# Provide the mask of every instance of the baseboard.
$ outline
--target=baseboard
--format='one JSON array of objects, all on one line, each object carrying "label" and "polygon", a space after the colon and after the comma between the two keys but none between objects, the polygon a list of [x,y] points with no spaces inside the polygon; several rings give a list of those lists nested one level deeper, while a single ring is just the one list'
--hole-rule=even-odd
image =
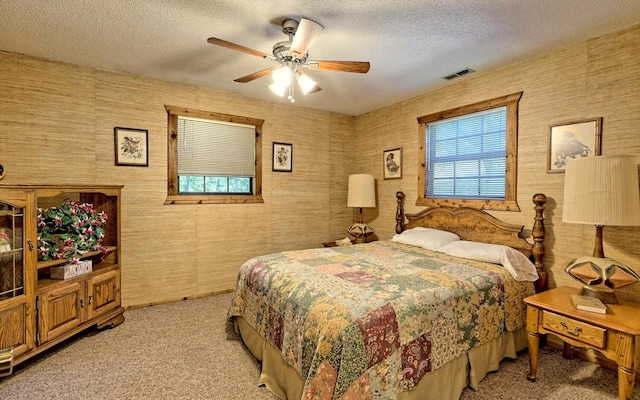
[{"label": "baseboard", "polygon": [[126,306],[124,310],[131,310],[153,306],[172,303],[186,300],[197,299],[201,298],[208,297],[215,295],[225,294],[233,292],[233,289],[228,289],[224,290],[216,291],[195,295],[196,296],[188,296],[176,298],[165,300],[158,302],[148,303]]}]

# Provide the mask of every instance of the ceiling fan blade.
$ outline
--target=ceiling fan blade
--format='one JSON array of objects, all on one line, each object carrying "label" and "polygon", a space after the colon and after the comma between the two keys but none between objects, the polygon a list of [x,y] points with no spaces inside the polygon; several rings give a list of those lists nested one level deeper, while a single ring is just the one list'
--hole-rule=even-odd
[{"label": "ceiling fan blade", "polygon": [[310,67],[315,69],[329,71],[351,72],[354,73],[367,73],[371,67],[369,62],[341,61],[325,61],[315,60],[313,61],[309,61],[308,63]]},{"label": "ceiling fan blade", "polygon": [[253,55],[262,58],[267,58],[271,57],[268,54],[255,50],[236,44],[218,38],[212,37],[207,40],[207,42],[212,44],[238,51],[251,55]]},{"label": "ceiling fan blade", "polygon": [[304,18],[300,20],[289,51],[289,55],[299,58],[303,56],[311,45],[324,29],[323,26],[313,21]]},{"label": "ceiling fan blade", "polygon": [[247,83],[267,75],[277,68],[278,67],[273,67],[263,70],[241,77],[234,80],[236,82],[243,83]]}]

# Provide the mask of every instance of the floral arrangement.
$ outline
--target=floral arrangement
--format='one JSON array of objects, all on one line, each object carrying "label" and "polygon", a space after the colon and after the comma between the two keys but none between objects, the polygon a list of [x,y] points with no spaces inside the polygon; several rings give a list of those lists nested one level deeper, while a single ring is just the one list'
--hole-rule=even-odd
[{"label": "floral arrangement", "polygon": [[97,212],[90,203],[82,203],[66,198],[59,207],[37,208],[38,248],[38,260],[71,259],[74,263],[85,253],[89,251],[98,251],[103,254],[107,254],[107,248],[102,245],[104,234],[102,226],[108,219],[106,212]]}]

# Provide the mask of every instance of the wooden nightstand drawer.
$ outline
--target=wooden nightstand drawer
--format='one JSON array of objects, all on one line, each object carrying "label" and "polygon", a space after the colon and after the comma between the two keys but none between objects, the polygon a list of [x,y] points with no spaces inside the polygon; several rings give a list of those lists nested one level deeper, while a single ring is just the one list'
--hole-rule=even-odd
[{"label": "wooden nightstand drawer", "polygon": [[564,336],[601,349],[605,347],[606,329],[598,327],[544,310],[543,313],[543,328]]}]

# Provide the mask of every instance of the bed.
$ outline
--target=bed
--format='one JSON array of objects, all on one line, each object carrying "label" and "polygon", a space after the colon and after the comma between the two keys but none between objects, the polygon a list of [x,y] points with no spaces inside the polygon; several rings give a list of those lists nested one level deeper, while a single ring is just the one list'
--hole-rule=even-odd
[{"label": "bed", "polygon": [[[250,351],[261,363],[260,382],[281,399],[458,399],[466,386],[476,387],[487,372],[497,369],[502,358],[513,357],[527,346],[524,298],[546,288],[546,273],[542,261],[544,254],[544,194],[533,196],[535,213],[530,242],[521,237],[524,227],[503,222],[483,211],[469,208],[432,207],[415,214],[404,214],[404,193],[397,192],[396,233],[393,239],[348,246],[291,251],[255,257],[240,267],[228,318]],[[481,260],[468,258],[467,245],[482,255]],[[492,259],[500,252],[501,265]],[[463,258],[456,251],[463,247]]]}]

